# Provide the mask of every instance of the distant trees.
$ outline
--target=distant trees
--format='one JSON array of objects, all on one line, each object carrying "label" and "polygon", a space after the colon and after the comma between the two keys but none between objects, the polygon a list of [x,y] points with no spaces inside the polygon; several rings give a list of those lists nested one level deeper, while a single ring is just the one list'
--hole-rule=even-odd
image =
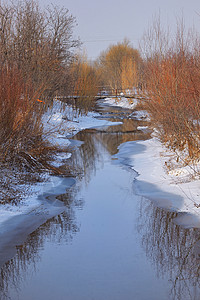
[{"label": "distant trees", "polygon": [[99,77],[98,72],[94,65],[91,64],[84,55],[80,55],[76,56],[72,64],[70,69],[71,95],[75,96],[76,97],[76,101],[75,102],[77,110],[80,112],[82,111],[87,112],[90,107],[94,105],[94,99],[97,94],[98,94],[99,88],[99,82],[100,78]]},{"label": "distant trees", "polygon": [[103,75],[103,79],[106,84],[109,85],[112,90],[117,90],[119,91],[127,89],[132,89],[137,86],[140,80],[140,71],[142,64],[142,59],[138,50],[131,47],[128,41],[124,39],[124,42],[113,45],[108,48],[108,50],[102,53],[99,59],[99,64]]}]

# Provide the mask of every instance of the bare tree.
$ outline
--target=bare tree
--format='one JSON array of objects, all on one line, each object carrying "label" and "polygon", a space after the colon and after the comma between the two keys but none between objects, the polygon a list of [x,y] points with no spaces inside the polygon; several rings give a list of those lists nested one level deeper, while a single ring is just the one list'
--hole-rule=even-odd
[{"label": "bare tree", "polygon": [[0,6],[0,56],[0,62],[3,66],[3,64],[7,64],[8,60],[10,60],[12,56],[12,51],[11,46],[13,43],[13,15],[14,9],[7,4],[2,5],[4,6]]},{"label": "bare tree", "polygon": [[74,18],[67,9],[52,5],[42,10],[37,1],[31,0],[24,0],[16,3],[12,2],[0,5],[0,43],[1,63],[9,65],[14,63],[21,70],[25,77],[30,76],[35,86],[39,84],[43,83],[47,95],[52,94],[61,88],[65,82],[66,71],[72,59],[74,49],[80,45],[79,40],[73,39],[73,29],[76,23]]}]

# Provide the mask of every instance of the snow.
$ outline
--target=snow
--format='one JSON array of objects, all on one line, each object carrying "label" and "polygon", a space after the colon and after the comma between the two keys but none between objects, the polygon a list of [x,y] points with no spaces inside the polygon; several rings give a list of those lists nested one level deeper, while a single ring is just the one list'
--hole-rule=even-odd
[{"label": "snow", "polygon": [[[175,221],[181,223],[186,227],[200,227],[200,192],[199,188],[200,184],[200,180],[195,180],[191,178],[191,171],[188,166],[180,168],[180,173],[178,170],[174,170],[174,172],[170,172],[165,166],[170,157],[170,152],[166,149],[156,137],[153,137],[152,139],[145,141],[128,142],[120,145],[118,154],[114,157],[121,159],[129,159],[129,166],[138,174],[134,185],[136,193],[153,201],[154,201],[157,206],[176,212],[187,213],[187,219],[184,214],[184,220],[179,216]],[[171,156],[173,156],[172,152]]]},{"label": "snow", "polygon": [[[70,178],[63,179],[56,176],[51,176],[46,173],[44,182],[35,184],[32,186],[30,195],[16,206],[10,204],[2,205],[0,207],[0,234],[7,221],[17,216],[28,215],[32,215],[34,211],[34,217],[45,213],[49,217],[55,214],[62,212],[64,208],[54,196],[59,192],[60,194],[65,192],[67,187],[72,179]],[[105,126],[109,126],[115,124],[121,124],[121,122],[109,122],[111,121],[96,119],[101,116],[98,113],[90,112],[86,115],[77,116],[71,107],[66,105],[63,110],[61,102],[57,100],[58,101],[54,101],[53,107],[48,110],[43,117],[44,137],[47,137],[49,142],[67,150],[67,147],[71,144],[69,137],[86,128],[93,128]],[[71,153],[68,151],[56,154],[53,164],[55,167],[59,167],[63,161],[71,157]],[[49,204],[45,200],[47,195],[54,197],[53,203]],[[52,204],[56,202],[56,206]]]},{"label": "snow", "polygon": [[63,153],[61,153],[54,155],[53,159],[55,160],[51,163],[54,167],[58,167],[62,166],[65,160],[70,158],[72,154],[69,152],[65,153],[64,151]]},{"label": "snow", "polygon": [[148,126],[137,126],[137,130],[139,130],[144,131],[148,129]]},{"label": "snow", "polygon": [[[174,154],[164,147],[156,137],[146,141],[141,141],[127,142],[120,145],[118,154],[115,155],[118,161],[130,167],[138,173],[134,183],[134,187],[137,194],[152,200],[158,206],[179,213],[175,221],[176,222],[186,227],[200,227],[200,189],[199,191],[200,182],[199,178],[194,176],[190,166],[181,166],[178,164],[173,168],[169,168]],[[77,132],[86,128],[92,128],[117,124],[106,120],[99,120],[99,113],[88,113],[88,115],[76,116],[71,107],[66,107],[62,111],[61,104],[58,100],[54,104],[53,108],[46,113],[43,120],[44,129],[47,133],[49,141],[62,147],[67,147],[71,144],[69,138]],[[44,212],[50,215],[64,209],[55,198],[57,191],[62,194],[62,190],[66,190],[66,186],[71,183],[71,179],[67,179],[63,183],[64,178],[46,176],[46,182],[34,185],[32,189],[32,195],[29,197],[19,206],[1,205],[0,214],[0,229],[5,221],[19,215],[25,214],[29,214],[34,211],[36,215]],[[137,100],[133,100],[133,103],[123,97],[119,99],[115,99],[105,98],[106,105],[120,106],[126,108],[134,108],[137,104]],[[71,155],[68,150],[66,153],[56,154],[54,166],[60,166],[64,160],[68,159]],[[134,117],[148,120],[148,114],[144,111],[133,111]],[[49,204],[44,202],[46,195],[54,196],[53,201]],[[145,130],[149,127],[137,127],[141,130]],[[56,203],[53,207],[52,203]]]},{"label": "snow", "polygon": [[156,137],[154,137],[149,140],[143,141],[136,141],[124,143],[119,146],[119,152],[113,157],[117,158],[123,164],[127,165],[137,173],[137,175],[134,183],[134,187],[136,194],[147,198],[153,201],[156,206],[179,213],[178,217],[173,221],[187,228],[196,227],[200,228],[200,189],[199,191],[200,182],[199,177],[196,178],[191,170],[190,166],[180,167],[170,170],[166,167],[167,163],[174,155],[174,154],[164,147]]},{"label": "snow", "polygon": [[146,112],[148,111],[142,110],[140,111],[134,111],[131,115],[134,119],[141,120],[151,121],[150,120],[150,118],[148,113]]},{"label": "snow", "polygon": [[105,98],[104,103],[111,106],[116,106],[130,109],[134,109],[137,106],[138,100],[133,98],[118,97],[116,98]]},{"label": "snow", "polygon": [[[117,107],[121,107],[127,109],[135,109],[139,101],[139,100],[132,98],[119,97],[115,98],[111,98],[107,97],[109,98],[105,98],[103,102],[107,105]],[[130,116],[137,120],[141,120],[150,121],[150,118],[148,112],[144,110],[138,110],[140,111],[134,110],[131,114]]]},{"label": "snow", "polygon": [[[178,214],[174,221],[176,223],[186,228],[196,227],[200,228],[200,178],[199,174],[200,167],[200,163],[184,166],[180,163],[177,163],[175,154],[163,145],[156,136],[149,140],[143,141],[139,141],[127,142],[119,146],[119,152],[113,157],[118,159],[122,164],[128,166],[138,174],[134,183],[135,192],[139,195],[147,198],[153,201],[157,206],[168,210],[177,212]],[[129,108],[134,108],[138,103],[131,104],[123,98],[121,100],[111,99],[107,98],[104,102],[110,105]],[[135,111],[130,115],[139,120],[144,120],[149,121],[149,114],[145,111]],[[148,129],[148,126],[138,126],[137,130],[144,130]]]},{"label": "snow", "polygon": [[[55,192],[62,187],[63,178],[55,177],[57,176],[47,177],[46,175],[46,181],[44,182],[33,185],[32,189],[30,192],[29,197],[28,197],[21,202],[20,205],[11,205],[9,204],[1,205],[0,214],[0,227],[2,232],[2,223],[8,220],[8,219],[22,214],[27,215],[33,212],[34,210],[35,214],[40,214],[44,211],[44,207],[48,215],[52,210],[50,206],[49,206],[47,210],[47,203],[41,203],[41,197],[45,197],[45,195],[50,195],[50,194],[54,195],[58,193]],[[55,197],[54,202],[55,204],[57,201]]]},{"label": "snow", "polygon": [[[113,125],[113,122],[106,120],[96,119],[101,116],[95,112],[90,112],[86,115],[81,115],[77,116],[74,112],[71,106],[66,106],[62,111],[61,103],[57,100],[54,105],[52,109],[47,112],[43,119],[44,130],[48,135],[48,139],[52,144],[56,144],[62,146],[69,146],[70,143],[67,137],[74,135],[80,131],[89,128],[95,128],[105,126],[109,126]],[[120,124],[120,122],[116,123],[114,124]]]}]

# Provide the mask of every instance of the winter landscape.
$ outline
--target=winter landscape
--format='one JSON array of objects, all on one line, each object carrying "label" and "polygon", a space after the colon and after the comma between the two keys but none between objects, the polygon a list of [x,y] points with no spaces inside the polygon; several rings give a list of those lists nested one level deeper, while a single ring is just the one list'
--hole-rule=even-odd
[{"label": "winter landscape", "polygon": [[173,34],[163,27],[160,13],[156,15],[141,39],[139,48],[133,47],[128,37],[111,44],[92,61],[82,49],[82,41],[74,35],[76,20],[70,13],[66,5],[61,7],[53,4],[45,7],[35,0],[0,2],[0,91],[0,137],[1,141],[0,208],[0,299],[23,300],[39,299],[100,300],[191,299],[200,299],[200,188],[200,70],[200,35],[194,28],[186,30],[183,18],[177,20]]}]

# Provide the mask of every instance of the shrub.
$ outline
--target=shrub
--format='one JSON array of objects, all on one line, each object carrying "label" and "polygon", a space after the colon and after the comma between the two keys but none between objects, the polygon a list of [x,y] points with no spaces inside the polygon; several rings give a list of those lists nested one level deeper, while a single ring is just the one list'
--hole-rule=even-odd
[{"label": "shrub", "polygon": [[0,142],[1,160],[7,161],[11,165],[22,153],[28,153],[32,149],[38,146],[38,142],[41,141],[42,135],[41,117],[43,110],[43,103],[37,101],[43,89],[38,89],[38,92],[33,90],[31,79],[24,80],[19,69],[15,67],[4,68],[3,67],[0,72]]},{"label": "shrub", "polygon": [[184,34],[183,27],[178,25],[175,40],[169,41],[162,30],[157,28],[158,35],[149,37],[149,41],[156,47],[149,52],[146,58],[145,69],[145,78],[149,99],[146,103],[147,108],[151,114],[152,122],[156,126],[162,140],[168,144],[172,149],[179,150],[188,149],[188,159],[197,159],[200,155],[199,147],[200,145],[199,132],[200,108],[199,98],[200,92],[200,60],[197,42],[191,34],[190,39],[193,39],[193,43],[189,40],[189,35]]}]

